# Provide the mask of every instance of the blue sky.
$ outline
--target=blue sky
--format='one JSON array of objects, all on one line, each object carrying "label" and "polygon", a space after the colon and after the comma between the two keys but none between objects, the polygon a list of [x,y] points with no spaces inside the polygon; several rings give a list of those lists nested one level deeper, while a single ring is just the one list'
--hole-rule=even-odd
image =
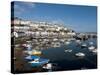
[{"label": "blue sky", "polygon": [[77,32],[97,32],[97,8],[94,6],[82,6],[70,5],[54,4],[37,3],[28,2],[15,2],[14,5],[14,16],[17,17],[21,18],[25,20],[38,21],[45,21],[55,23],[61,23],[65,25],[65,26],[70,28],[76,31]]}]

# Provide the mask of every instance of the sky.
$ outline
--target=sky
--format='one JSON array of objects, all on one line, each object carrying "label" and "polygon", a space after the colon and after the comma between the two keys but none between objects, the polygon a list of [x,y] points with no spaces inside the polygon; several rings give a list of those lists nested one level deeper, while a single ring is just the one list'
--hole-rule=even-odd
[{"label": "sky", "polygon": [[97,7],[95,6],[84,6],[76,5],[60,4],[55,4],[41,3],[25,2],[14,2],[14,17],[18,17],[24,20],[39,21],[44,21],[54,23],[60,23],[65,25],[63,26],[65,26],[72,29],[77,32],[97,32]]}]

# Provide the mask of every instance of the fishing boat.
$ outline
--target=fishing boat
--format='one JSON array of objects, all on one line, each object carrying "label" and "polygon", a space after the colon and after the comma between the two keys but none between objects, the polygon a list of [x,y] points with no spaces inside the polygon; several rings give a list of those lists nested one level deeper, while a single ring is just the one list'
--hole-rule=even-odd
[{"label": "fishing boat", "polygon": [[75,56],[80,57],[84,57],[86,55],[84,53],[80,52],[79,52],[75,54]]},{"label": "fishing boat", "polygon": [[28,63],[33,67],[39,67],[44,65],[48,63],[49,61],[49,59],[39,58],[41,57],[35,56],[29,56],[24,59],[28,60]]}]

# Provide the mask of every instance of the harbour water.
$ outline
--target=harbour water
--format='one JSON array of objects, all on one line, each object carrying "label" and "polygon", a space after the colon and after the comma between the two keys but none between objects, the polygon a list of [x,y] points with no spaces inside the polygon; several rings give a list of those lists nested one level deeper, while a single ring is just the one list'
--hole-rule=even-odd
[{"label": "harbour water", "polygon": [[[15,65],[17,69],[15,69],[15,72],[18,73],[22,73],[37,72],[41,72],[56,71],[60,71],[75,70],[92,69],[96,69],[97,67],[97,53],[90,51],[88,48],[91,46],[95,47],[96,50],[97,48],[97,38],[90,38],[90,39],[83,41],[81,39],[81,44],[77,43],[76,40],[69,41],[71,42],[68,44],[64,43],[60,45],[62,46],[53,47],[46,49],[44,49],[40,50],[42,54],[38,55],[41,58],[49,59],[50,61],[48,62],[52,64],[52,68],[48,70],[49,69],[44,69],[42,66],[38,67],[31,67],[33,66],[28,63],[30,61],[27,61],[24,59],[26,55],[25,53],[23,56],[23,52],[26,50],[22,49],[24,50],[15,50],[17,51],[16,53],[16,57],[17,57],[15,61]],[[85,56],[84,56],[80,57],[82,56],[76,57],[78,56],[74,55],[80,52],[85,54]],[[82,47],[82,44],[86,44],[86,47]],[[92,45],[91,43],[92,41]],[[67,51],[68,50],[70,51]]]},{"label": "harbour water", "polygon": [[[71,41],[71,43],[67,45],[64,44],[60,47],[54,48],[50,48],[46,50],[42,50],[43,54],[41,57],[45,58],[50,59],[50,63],[52,63],[56,66],[51,70],[54,71],[58,71],[69,70],[73,70],[88,69],[93,69],[97,68],[97,54],[95,54],[89,51],[88,48],[90,46],[89,42],[93,42],[93,45],[91,45],[97,48],[97,40],[96,38],[94,39],[95,38],[87,40],[85,41],[83,41],[81,42],[87,44],[87,47],[85,48],[81,48],[81,47],[80,45],[76,45],[78,44],[74,41]],[[81,52],[85,54],[85,57],[76,57],[75,54],[79,52]],[[66,49],[70,49],[73,51],[71,52],[65,52]]]}]

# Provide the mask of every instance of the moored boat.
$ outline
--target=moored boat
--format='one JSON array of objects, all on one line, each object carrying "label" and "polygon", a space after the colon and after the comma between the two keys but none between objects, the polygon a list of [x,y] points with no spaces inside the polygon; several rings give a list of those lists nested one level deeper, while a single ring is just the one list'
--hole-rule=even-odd
[{"label": "moored boat", "polygon": [[41,57],[35,56],[29,56],[24,59],[28,60],[28,63],[33,67],[37,67],[42,66],[48,63],[49,61],[49,59],[39,58]]},{"label": "moored boat", "polygon": [[80,52],[79,52],[75,54],[75,56],[80,57],[84,57],[86,55],[84,53]]},{"label": "moored boat", "polygon": [[49,63],[45,65],[44,64],[43,69],[46,69],[51,70],[52,69],[52,65],[53,64]]},{"label": "moored boat", "polygon": [[71,43],[70,41],[66,41],[65,44],[67,45]]},{"label": "moored boat", "polygon": [[95,49],[91,51],[94,53],[97,53],[97,49]]},{"label": "moored boat", "polygon": [[94,50],[96,48],[93,46],[88,47],[89,50]]},{"label": "moored boat", "polygon": [[81,48],[86,48],[87,46],[87,44],[83,44],[82,43]]},{"label": "moored boat", "polygon": [[23,51],[26,53],[30,55],[41,55],[42,53],[42,51],[38,50],[34,50],[30,51]]},{"label": "moored boat", "polygon": [[76,40],[76,43],[81,44],[81,40]]},{"label": "moored boat", "polygon": [[66,49],[65,52],[72,52],[72,50],[70,49]]},{"label": "moored boat", "polygon": [[38,56],[28,55],[30,56],[25,57],[26,60],[31,61],[35,59],[40,59],[40,57]]}]

